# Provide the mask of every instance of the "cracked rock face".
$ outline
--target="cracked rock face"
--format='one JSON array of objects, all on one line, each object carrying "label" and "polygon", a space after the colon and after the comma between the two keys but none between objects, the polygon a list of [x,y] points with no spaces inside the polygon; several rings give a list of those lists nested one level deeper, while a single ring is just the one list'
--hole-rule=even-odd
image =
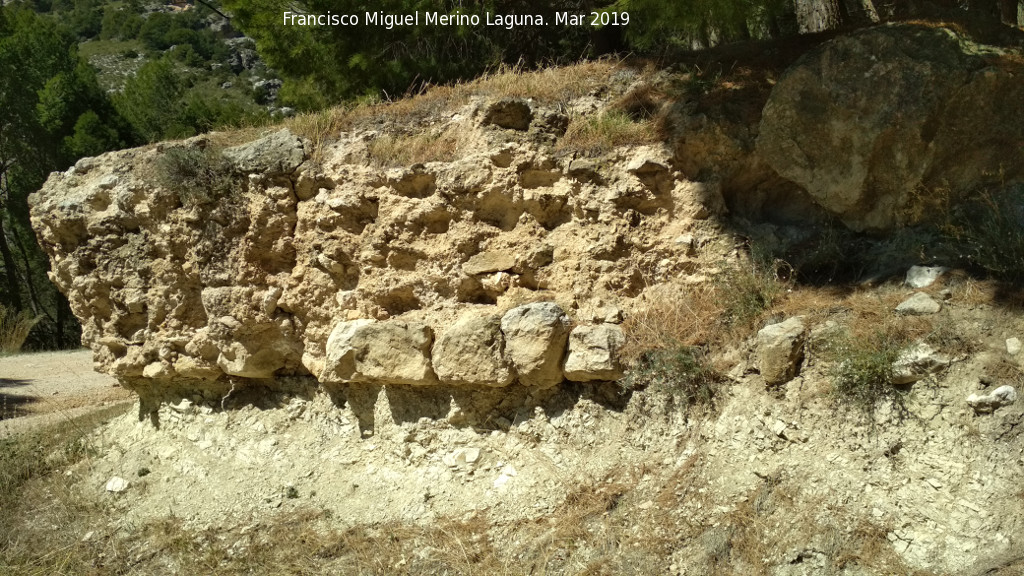
[{"label": "cracked rock face", "polygon": [[[390,169],[373,168],[366,143],[373,133],[348,133],[312,161],[310,143],[283,129],[248,143],[220,149],[205,137],[86,158],[65,173],[55,173],[31,200],[33,224],[53,263],[51,277],[69,298],[99,370],[119,377],[126,386],[151,396],[168,389],[220,392],[249,384],[271,387],[283,377],[303,377],[329,384],[477,387],[554,387],[567,380],[617,379],[622,373],[615,355],[622,332],[616,325],[587,329],[588,322],[602,323],[601,309],[623,310],[608,321],[619,323],[648,286],[670,279],[701,281],[707,265],[722,259],[728,243],[709,242],[698,251],[674,241],[685,234],[713,238],[716,224],[706,218],[723,209],[716,185],[688,181],[672,168],[669,151],[661,147],[622,148],[581,171],[576,160],[551,156],[549,136],[503,128],[478,105],[449,119],[479,144],[457,160]],[[571,324],[578,324],[576,341],[567,349]],[[541,108],[528,117],[543,119],[551,115]]]}]

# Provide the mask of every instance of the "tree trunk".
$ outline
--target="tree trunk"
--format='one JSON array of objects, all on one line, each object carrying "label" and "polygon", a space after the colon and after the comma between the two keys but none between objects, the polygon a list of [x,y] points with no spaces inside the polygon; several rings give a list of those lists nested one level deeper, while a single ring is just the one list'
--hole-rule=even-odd
[{"label": "tree trunk", "polygon": [[2,214],[0,214],[0,255],[2,257],[4,268],[4,273],[8,285],[9,295],[9,303],[17,311],[21,311],[23,307],[20,295],[20,289],[17,277],[17,270],[15,260],[7,240]]},{"label": "tree trunk", "polygon": [[1018,11],[1019,0],[999,0],[1002,23],[1016,27],[1019,27]]},{"label": "tree trunk", "polygon": [[844,18],[847,24],[855,26],[866,26],[880,21],[880,16],[872,0],[846,0],[841,4],[845,11]]},{"label": "tree trunk", "polygon": [[69,319],[73,317],[70,310],[69,304],[63,295],[58,295],[56,300],[57,318],[55,328],[57,346],[62,349],[72,347],[72,345],[80,345],[80,342],[73,342],[69,341],[69,337],[66,333],[66,327]]},{"label": "tree trunk", "polygon": [[18,249],[21,254],[25,269],[25,281],[31,301],[33,314],[37,316],[44,313],[50,320],[55,322],[56,320],[53,314],[43,303],[34,280],[29,248],[17,230],[12,231]]},{"label": "tree trunk", "polygon": [[840,7],[841,0],[796,0],[795,4],[800,33],[815,33],[838,28],[844,24]]}]

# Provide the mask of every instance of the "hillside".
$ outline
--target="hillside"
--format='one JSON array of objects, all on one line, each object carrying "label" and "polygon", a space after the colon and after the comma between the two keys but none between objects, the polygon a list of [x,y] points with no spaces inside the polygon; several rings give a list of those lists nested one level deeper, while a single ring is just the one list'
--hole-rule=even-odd
[{"label": "hillside", "polygon": [[88,435],[89,458],[54,457],[53,471],[70,481],[56,497],[23,500],[18,518],[5,520],[12,569],[55,565],[32,548],[57,522],[68,528],[44,538],[70,572],[124,573],[567,574],[1020,574],[1024,510],[1019,283],[1024,264],[1019,228],[1024,125],[1016,108],[1024,83],[1016,50],[973,42],[952,28],[921,24],[869,28],[732,67],[677,70],[607,60],[528,73],[514,68],[389,103],[355,106],[292,118],[277,126],[216,133],[85,158],[51,178],[30,200],[33,225],[98,367],[139,396],[138,411],[114,418]]}]

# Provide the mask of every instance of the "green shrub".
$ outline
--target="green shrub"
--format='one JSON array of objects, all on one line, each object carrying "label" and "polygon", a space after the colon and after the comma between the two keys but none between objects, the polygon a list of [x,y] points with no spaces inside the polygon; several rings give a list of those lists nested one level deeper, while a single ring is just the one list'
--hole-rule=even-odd
[{"label": "green shrub", "polygon": [[0,354],[14,354],[20,351],[32,328],[41,320],[42,316],[36,316],[28,311],[17,312],[0,304]]},{"label": "green shrub", "polygon": [[222,157],[220,153],[209,148],[203,149],[192,147],[178,147],[167,150],[157,161],[157,180],[164,187],[177,193],[183,206],[190,206],[206,204],[233,194],[241,190],[242,183],[233,170],[229,162]]},{"label": "green shrub", "polygon": [[1024,185],[1015,185],[996,192],[982,191],[950,211],[950,219],[944,229],[946,239],[968,263],[986,271],[998,279],[1012,281],[1024,280]]},{"label": "green shrub", "polygon": [[889,402],[900,415],[905,414],[904,393],[894,382],[895,372],[894,365],[906,343],[906,336],[897,330],[878,330],[870,337],[851,338],[847,337],[841,338],[830,346],[833,363],[832,373],[833,393],[840,403],[854,407],[866,415],[871,415],[882,404]]},{"label": "green shrub", "polygon": [[782,297],[787,288],[787,283],[782,279],[784,270],[788,270],[788,265],[780,260],[770,260],[766,258],[753,257],[750,263],[729,269],[716,281],[716,291],[718,303],[722,310],[722,319],[727,326],[745,326],[751,324]]},{"label": "green shrub", "polygon": [[692,346],[676,346],[668,348],[654,350],[644,353],[622,381],[622,386],[626,389],[648,389],[669,394],[675,401],[684,406],[712,406],[722,377],[710,364],[705,353],[701,348]]}]

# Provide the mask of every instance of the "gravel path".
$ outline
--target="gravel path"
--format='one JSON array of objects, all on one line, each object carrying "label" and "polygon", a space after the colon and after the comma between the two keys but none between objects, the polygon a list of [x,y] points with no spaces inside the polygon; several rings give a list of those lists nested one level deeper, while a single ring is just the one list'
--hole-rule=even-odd
[{"label": "gravel path", "polygon": [[68,351],[19,354],[14,356],[0,357],[0,437],[50,422],[58,418],[69,418],[85,414],[92,410],[115,403],[129,401],[133,398],[132,394],[119,386],[115,378],[93,371],[91,351],[85,350]]}]

